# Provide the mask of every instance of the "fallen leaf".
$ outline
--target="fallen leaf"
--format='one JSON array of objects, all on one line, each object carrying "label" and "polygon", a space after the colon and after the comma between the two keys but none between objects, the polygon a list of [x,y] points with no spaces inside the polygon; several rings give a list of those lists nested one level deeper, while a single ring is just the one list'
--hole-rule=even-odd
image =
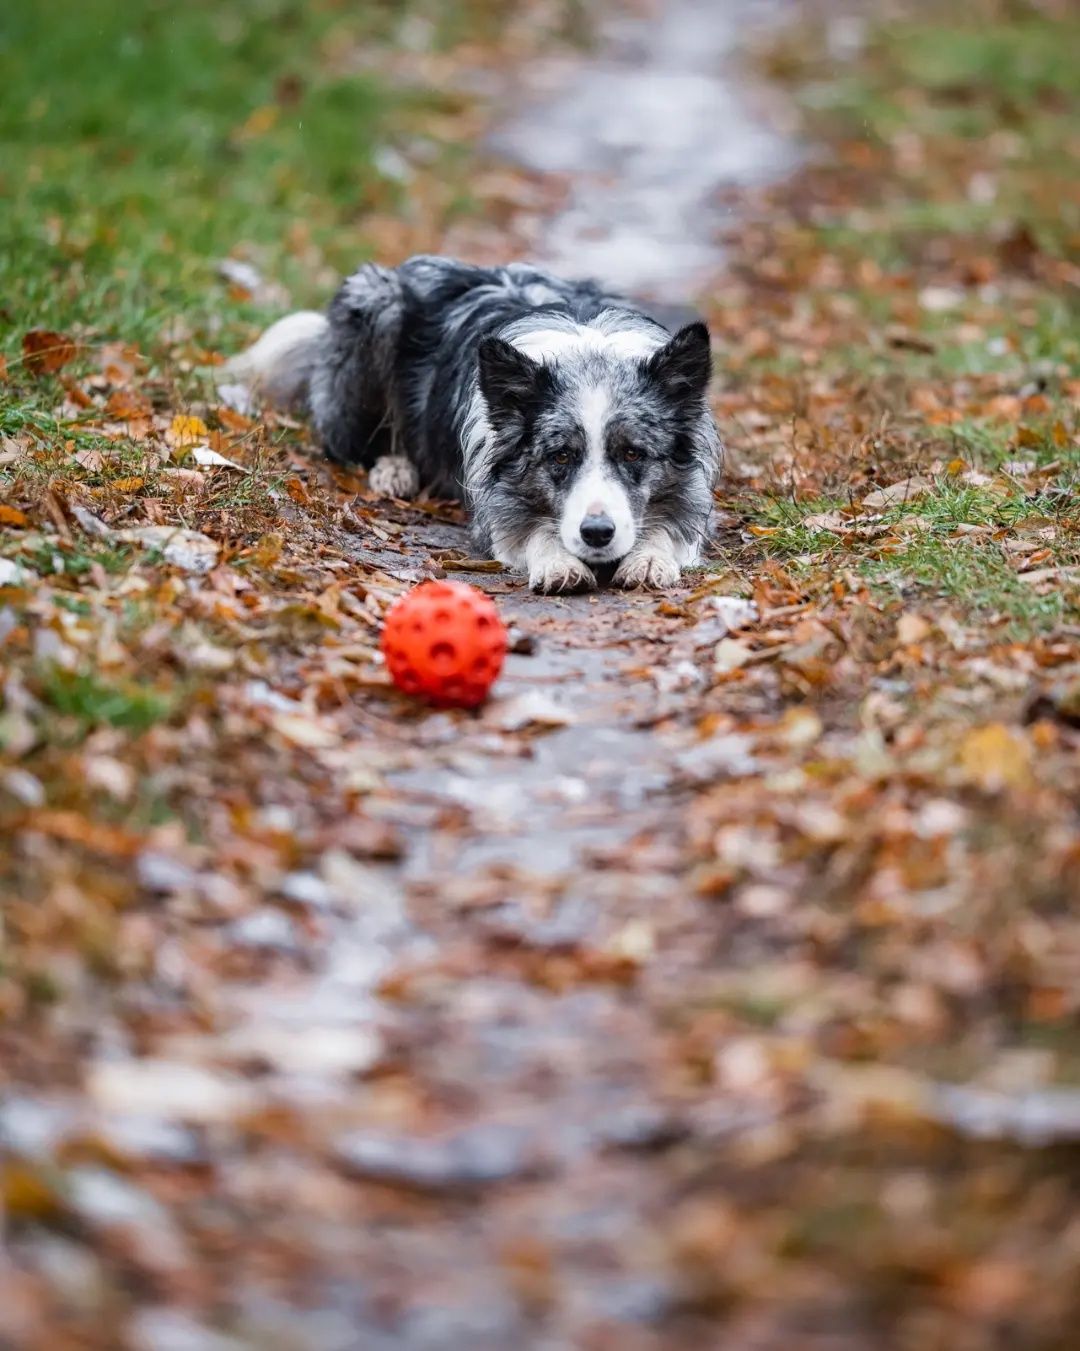
[{"label": "fallen leaf", "polygon": [[118,421],[128,421],[150,417],[153,411],[153,406],[148,398],[129,390],[119,389],[111,394],[105,405],[105,412],[109,418]]},{"label": "fallen leaf", "polygon": [[900,617],[897,626],[897,639],[900,644],[906,646],[920,642],[926,638],[932,630],[930,624],[919,615],[911,613],[906,613]]},{"label": "fallen leaf", "polygon": [[18,586],[24,584],[33,578],[34,574],[24,567],[10,559],[0,557],[0,586]]},{"label": "fallen leaf", "polygon": [[205,446],[196,446],[191,452],[192,459],[200,466],[229,468],[245,475],[250,472],[246,467],[232,460]]},{"label": "fallen leaf", "polygon": [[962,774],[967,781],[987,792],[996,792],[1006,788],[1023,786],[1030,781],[1032,753],[1031,745],[1022,732],[1000,723],[992,723],[969,732],[961,743],[959,757]]},{"label": "fallen leaf", "polygon": [[724,638],[717,645],[714,651],[713,664],[714,672],[719,675],[729,674],[739,669],[749,661],[753,654],[753,649],[747,641],[733,638]]},{"label": "fallen leaf", "polygon": [[159,550],[166,561],[189,573],[201,575],[210,571],[216,563],[221,547],[213,540],[200,532],[180,527],[151,525],[126,529],[112,532],[116,539]]},{"label": "fallen leaf", "polygon": [[169,444],[178,448],[182,448],[195,445],[204,440],[208,434],[208,428],[201,418],[187,415],[177,415],[173,419],[166,434],[166,439]]},{"label": "fallen leaf", "polygon": [[874,491],[867,495],[860,504],[865,508],[873,510],[880,510],[912,501],[934,490],[935,484],[930,480],[919,477],[912,477]]},{"label": "fallen leaf", "polygon": [[74,359],[77,351],[76,345],[72,339],[61,333],[49,330],[32,329],[25,334],[22,341],[23,363],[35,375],[55,373]]},{"label": "fallen leaf", "polygon": [[276,713],[271,720],[273,728],[289,742],[296,746],[308,749],[319,749],[332,747],[338,745],[341,739],[338,733],[321,721],[302,713]]},{"label": "fallen leaf", "polygon": [[136,1116],[180,1119],[197,1123],[228,1122],[255,1104],[255,1089],[236,1076],[217,1073],[195,1066],[155,1059],[103,1061],[90,1065],[85,1077],[88,1094],[103,1110]]},{"label": "fallen leaf", "polygon": [[505,700],[499,700],[492,704],[486,719],[503,730],[510,731],[520,730],[528,726],[555,727],[570,725],[577,721],[573,711],[556,699],[552,694],[540,689],[531,689]]},{"label": "fallen leaf", "polygon": [[75,453],[73,460],[89,472],[99,472],[105,464],[105,457],[101,451],[93,449],[85,449]]},{"label": "fallen leaf", "polygon": [[505,571],[503,564],[495,560],[467,558],[469,559],[439,559],[439,566],[446,571],[456,571],[480,573],[495,573]]},{"label": "fallen leaf", "polygon": [[284,546],[284,536],[277,532],[270,532],[259,538],[248,556],[260,567],[269,567],[278,562],[282,555]]},{"label": "fallen leaf", "polygon": [[18,527],[24,527],[30,524],[29,519],[24,512],[0,502],[0,524]]},{"label": "fallen leaf", "polygon": [[717,595],[709,598],[709,608],[713,610],[729,632],[744,628],[758,622],[760,616],[757,604],[753,601],[742,597],[727,595]]},{"label": "fallen leaf", "polygon": [[837,510],[828,512],[812,514],[803,518],[803,524],[807,529],[816,530],[839,534],[845,532],[851,525],[850,519]]},{"label": "fallen leaf", "polygon": [[82,528],[87,533],[100,538],[111,538],[114,533],[112,528],[82,505],[72,505],[71,512],[77,522]]}]

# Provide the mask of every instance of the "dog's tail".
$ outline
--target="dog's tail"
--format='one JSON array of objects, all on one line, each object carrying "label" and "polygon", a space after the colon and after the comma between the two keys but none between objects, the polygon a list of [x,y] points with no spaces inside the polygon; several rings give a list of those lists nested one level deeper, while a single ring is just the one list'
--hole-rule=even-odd
[{"label": "dog's tail", "polygon": [[330,327],[326,315],[313,311],[300,311],[282,318],[266,330],[250,348],[228,361],[223,369],[227,376],[242,383],[275,405],[287,407],[303,403],[321,344]]}]

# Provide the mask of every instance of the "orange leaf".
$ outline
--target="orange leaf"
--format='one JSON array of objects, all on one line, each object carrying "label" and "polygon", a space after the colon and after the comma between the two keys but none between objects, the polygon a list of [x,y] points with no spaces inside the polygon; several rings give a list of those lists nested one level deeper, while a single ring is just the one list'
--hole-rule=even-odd
[{"label": "orange leaf", "polygon": [[22,339],[23,360],[27,368],[36,375],[58,371],[75,357],[77,348],[72,339],[56,331],[34,329],[27,332]]},{"label": "orange leaf", "polygon": [[0,503],[0,524],[21,527],[29,525],[29,519],[22,511]]},{"label": "orange leaf", "polygon": [[105,406],[105,412],[109,417],[118,421],[129,421],[135,418],[148,417],[152,411],[152,405],[148,398],[132,391],[124,390],[116,390],[110,396]]},{"label": "orange leaf", "polygon": [[283,553],[284,538],[280,533],[274,532],[261,536],[252,550],[251,556],[254,562],[260,566],[267,567],[271,566],[277,562]]},{"label": "orange leaf", "polygon": [[27,814],[22,824],[29,829],[82,846],[102,854],[128,857],[134,855],[143,845],[141,837],[123,828],[93,821],[72,810],[41,809]]},{"label": "orange leaf", "polygon": [[110,486],[114,489],[123,492],[135,492],[143,486],[146,481],[143,477],[134,476],[114,480]]},{"label": "orange leaf", "polygon": [[233,432],[246,432],[256,425],[254,420],[227,407],[223,406],[216,410],[216,415],[222,426]]},{"label": "orange leaf", "polygon": [[249,139],[265,134],[276,124],[280,114],[280,109],[277,105],[269,104],[255,108],[240,128],[236,132],[238,139]]}]

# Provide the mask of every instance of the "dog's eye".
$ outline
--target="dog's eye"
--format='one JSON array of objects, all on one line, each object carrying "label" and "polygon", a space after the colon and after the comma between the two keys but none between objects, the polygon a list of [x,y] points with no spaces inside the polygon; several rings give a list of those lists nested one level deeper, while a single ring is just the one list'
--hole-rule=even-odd
[{"label": "dog's eye", "polygon": [[623,448],[621,453],[622,459],[629,462],[636,462],[642,458],[641,451],[635,447],[630,446]]},{"label": "dog's eye", "polygon": [[568,450],[562,450],[555,453],[552,457],[554,463],[561,466],[569,464],[571,456]]}]

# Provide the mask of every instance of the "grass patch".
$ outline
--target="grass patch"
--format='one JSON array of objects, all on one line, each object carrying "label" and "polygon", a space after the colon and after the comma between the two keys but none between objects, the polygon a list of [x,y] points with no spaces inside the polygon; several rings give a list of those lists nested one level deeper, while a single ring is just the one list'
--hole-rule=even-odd
[{"label": "grass patch", "polygon": [[1010,633],[1019,639],[1052,628],[1077,611],[1077,596],[1059,590],[1043,594],[1022,580],[998,544],[984,539],[941,539],[918,537],[883,558],[862,563],[859,571],[879,590],[907,603],[918,595],[927,600],[945,600],[957,605],[968,619],[984,618],[1007,621]]},{"label": "grass patch", "polygon": [[173,710],[175,701],[172,697],[129,682],[109,682],[95,674],[84,672],[71,672],[54,666],[47,669],[41,681],[41,698],[58,713],[74,720],[87,732],[104,725],[126,730],[137,734],[168,718]]},{"label": "grass patch", "polygon": [[377,152],[409,97],[371,71],[334,74],[333,54],[322,45],[333,38],[343,59],[350,45],[375,37],[388,21],[381,7],[356,6],[349,18],[330,0],[245,0],[224,7],[206,0],[125,7],[99,0],[72,7],[57,0],[11,0],[0,14],[0,79],[6,92],[0,112],[1,190],[5,199],[0,275],[12,350],[23,328],[88,326],[98,333],[138,343],[153,342],[164,323],[187,313],[201,332],[212,315],[247,317],[251,309],[214,280],[213,262],[241,243],[262,250],[271,267],[305,290],[311,287],[310,267],[297,266],[306,231],[344,262],[363,250],[359,212],[395,198],[397,188],[376,167]]},{"label": "grass patch", "polygon": [[[977,486],[945,478],[930,492],[874,516],[852,517],[850,534],[815,527],[814,516],[841,511],[847,505],[835,499],[760,498],[752,517],[760,543],[766,552],[807,570],[842,564],[855,568],[878,589],[908,602],[918,594],[927,602],[948,601],[970,620],[993,618],[1007,620],[1012,634],[1024,638],[1079,614],[1077,591],[1067,586],[1047,594],[1033,588],[1018,572],[1015,561],[987,529],[1007,535],[1025,527],[1054,527],[1049,546],[1054,564],[1065,566],[1080,564],[1080,538],[1073,527],[1076,493],[1058,483],[1051,490],[1003,492],[1000,484]],[[981,530],[977,536],[961,534],[964,526]]]}]

